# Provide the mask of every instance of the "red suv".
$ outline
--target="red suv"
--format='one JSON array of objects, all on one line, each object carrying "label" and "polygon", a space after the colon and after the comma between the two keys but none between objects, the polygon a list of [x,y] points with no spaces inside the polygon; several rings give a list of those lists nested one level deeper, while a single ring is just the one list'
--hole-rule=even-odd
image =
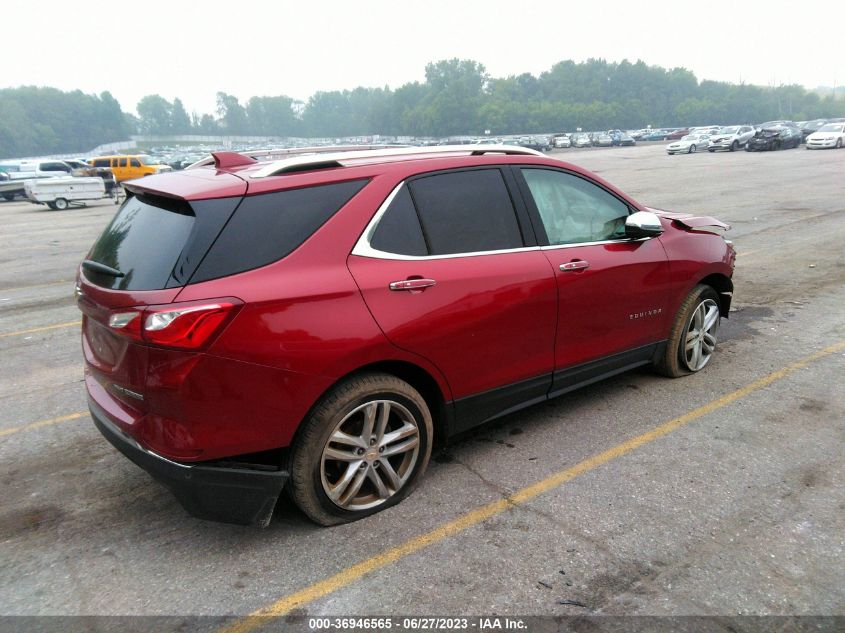
[{"label": "red suv", "polygon": [[95,425],[126,456],[169,487],[191,515],[207,519],[266,526],[284,487],[312,520],[327,525],[354,520],[394,505],[412,491],[427,466],[435,438],[445,439],[487,421],[649,362],[669,377],[701,370],[712,359],[720,317],[729,315],[735,252],[720,234],[729,227],[711,218],[647,209],[592,173],[523,148],[492,145],[352,151],[296,156],[261,162],[240,154],[220,152],[207,165],[127,183],[128,198],[79,267],[77,288],[90,408]]}]

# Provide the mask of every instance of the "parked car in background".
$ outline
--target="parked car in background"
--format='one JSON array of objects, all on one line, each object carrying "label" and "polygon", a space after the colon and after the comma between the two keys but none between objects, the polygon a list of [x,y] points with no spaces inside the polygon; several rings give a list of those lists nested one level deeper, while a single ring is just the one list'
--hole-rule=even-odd
[{"label": "parked car in background", "polygon": [[578,148],[584,148],[592,146],[592,140],[590,136],[586,133],[578,133],[572,136],[572,146]]},{"label": "parked car in background", "polygon": [[798,147],[801,143],[802,139],[801,131],[796,127],[788,125],[777,125],[770,127],[764,127],[757,131],[754,136],[747,143],[745,147],[746,151],[773,151]]},{"label": "parked car in background", "polygon": [[679,129],[669,132],[664,139],[669,140],[679,140],[683,137],[690,134],[691,130],[688,128]]},{"label": "parked car in background", "polygon": [[626,132],[617,129],[608,131],[608,134],[611,138],[613,146],[634,146],[636,143],[635,139]]},{"label": "parked car in background", "polygon": [[802,131],[802,142],[806,142],[807,138],[812,134],[817,131],[829,121],[826,119],[817,119],[815,120],[801,122],[795,125]]},{"label": "parked car in background", "polygon": [[709,135],[696,133],[686,135],[680,139],[672,142],[666,146],[666,150],[669,155],[681,153],[694,153],[699,150],[707,149],[709,146]]},{"label": "parked car in background", "polygon": [[12,180],[19,180],[43,177],[51,177],[66,176],[71,174],[73,169],[68,163],[58,160],[19,160],[17,161],[5,161],[0,164],[9,175]]},{"label": "parked car in background", "polygon": [[743,126],[728,126],[720,128],[716,133],[710,136],[709,141],[708,151],[713,152],[720,150],[734,151],[745,146],[748,140],[754,136],[755,132],[754,128],[748,124]]},{"label": "parked car in background", "polygon": [[646,141],[661,141],[666,140],[669,133],[668,131],[659,129],[657,130],[652,130],[644,134],[639,140]]},{"label": "parked car in background", "polygon": [[572,146],[572,143],[569,135],[565,134],[554,136],[554,144],[555,148],[568,148]]},{"label": "parked car in background", "polygon": [[551,147],[549,142],[549,138],[544,136],[538,137],[532,136],[530,137],[522,137],[517,141],[517,145],[523,147],[542,152],[550,151]]},{"label": "parked car in background", "polygon": [[712,218],[649,209],[587,170],[524,149],[481,155],[478,146],[327,153],[262,162],[230,152],[217,152],[210,165],[128,182],[129,196],[76,271],[88,403],[95,426],[124,455],[168,486],[191,515],[214,520],[266,526],[284,487],[306,515],[321,525],[347,523],[396,505],[413,491],[429,463],[434,437],[449,438],[488,421],[628,369],[652,364],[663,376],[678,377],[700,371],[714,362],[720,319],[729,315],[735,252],[721,235],[728,226]]},{"label": "parked car in background", "polygon": [[838,149],[845,146],[845,123],[827,123],[819,128],[817,131],[809,135],[806,140],[806,149],[816,149],[833,148]]},{"label": "parked car in background", "polygon": [[133,179],[171,171],[171,166],[159,164],[147,155],[114,155],[112,156],[100,156],[89,159],[89,163],[95,167],[110,168],[118,183]]},{"label": "parked car in background", "polygon": [[610,147],[613,145],[613,141],[610,135],[605,132],[597,132],[592,134],[592,142],[593,146],[600,147]]}]

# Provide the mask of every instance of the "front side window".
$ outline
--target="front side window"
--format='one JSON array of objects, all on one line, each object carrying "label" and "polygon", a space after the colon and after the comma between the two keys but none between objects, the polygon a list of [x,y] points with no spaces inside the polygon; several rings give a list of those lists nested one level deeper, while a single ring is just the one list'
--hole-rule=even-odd
[{"label": "front side window", "polygon": [[560,245],[619,239],[625,237],[625,221],[630,212],[627,204],[601,188],[580,177],[560,171],[534,168],[522,168],[522,173],[535,203],[547,235],[549,245]]},{"label": "front side window", "polygon": [[130,166],[133,167],[139,167],[142,165],[141,164],[138,159],[133,158],[131,159],[130,160]]},{"label": "front side window", "polygon": [[423,232],[431,255],[440,255],[492,251],[519,248],[524,245],[513,205],[501,171],[497,169],[482,169],[438,174],[415,179],[408,185],[418,213]]}]

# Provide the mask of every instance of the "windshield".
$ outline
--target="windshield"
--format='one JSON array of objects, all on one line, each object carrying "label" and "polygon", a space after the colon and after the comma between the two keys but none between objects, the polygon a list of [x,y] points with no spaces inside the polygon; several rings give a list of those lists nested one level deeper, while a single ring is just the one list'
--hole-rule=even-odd
[{"label": "windshield", "polygon": [[161,164],[159,159],[156,159],[149,156],[140,156],[139,159],[142,164],[147,165],[157,165]]},{"label": "windshield", "polygon": [[696,136],[690,135],[686,135],[681,138],[681,140],[696,140],[697,138]]},{"label": "windshield", "polygon": [[827,124],[818,129],[818,132],[842,132],[845,125],[840,123],[838,124]]},{"label": "windshield", "polygon": [[724,127],[719,130],[718,134],[735,134],[738,132],[739,128],[737,127]]}]

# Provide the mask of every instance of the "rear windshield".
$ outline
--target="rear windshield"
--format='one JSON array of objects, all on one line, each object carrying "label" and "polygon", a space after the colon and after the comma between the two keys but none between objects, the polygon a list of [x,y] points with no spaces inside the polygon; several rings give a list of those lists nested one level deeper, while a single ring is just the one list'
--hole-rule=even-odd
[{"label": "rear windshield", "polygon": [[124,275],[117,277],[86,270],[85,275],[91,282],[103,287],[126,290],[145,290],[165,288],[177,261],[191,233],[195,220],[194,212],[186,202],[159,197],[137,195],[128,198],[96,243],[87,258],[120,271]]},{"label": "rear windshield", "polygon": [[83,267],[86,278],[101,287],[123,290],[148,290],[169,288],[230,275],[266,265],[285,256],[294,250],[333,215],[367,183],[365,179],[251,196],[203,200],[189,202],[164,197],[138,194],[129,198],[97,241],[87,259],[117,270],[123,276],[115,276]]}]

